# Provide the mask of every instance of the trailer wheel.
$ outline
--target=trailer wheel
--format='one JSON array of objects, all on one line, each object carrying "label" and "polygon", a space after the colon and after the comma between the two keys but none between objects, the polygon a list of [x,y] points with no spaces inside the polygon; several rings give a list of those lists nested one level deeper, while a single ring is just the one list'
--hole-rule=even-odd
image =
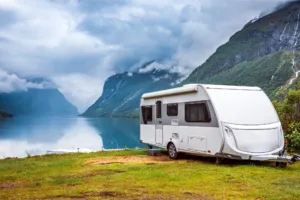
[{"label": "trailer wheel", "polygon": [[286,168],[287,167],[287,163],[285,162],[276,162],[276,167],[282,168]]},{"label": "trailer wheel", "polygon": [[218,165],[220,165],[224,159],[224,158],[217,157],[216,160],[215,164]]},{"label": "trailer wheel", "polygon": [[168,153],[170,158],[173,159],[177,159],[178,157],[178,155],[175,145],[172,143],[171,142],[168,146]]}]

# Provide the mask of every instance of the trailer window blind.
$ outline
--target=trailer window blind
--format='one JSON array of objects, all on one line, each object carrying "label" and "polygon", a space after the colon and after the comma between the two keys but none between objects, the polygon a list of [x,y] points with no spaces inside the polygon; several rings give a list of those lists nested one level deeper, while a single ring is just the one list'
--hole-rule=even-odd
[{"label": "trailer window blind", "polygon": [[210,122],[211,120],[207,107],[205,103],[189,103],[185,104],[185,118],[186,122]]},{"label": "trailer window blind", "polygon": [[162,107],[162,102],[161,101],[157,101],[156,104],[156,118],[161,118],[161,115],[162,111],[161,113]]},{"label": "trailer window blind", "polygon": [[177,116],[178,114],[178,104],[167,104],[167,115],[170,116]]},{"label": "trailer window blind", "polygon": [[147,122],[151,122],[152,120],[152,106],[143,106],[142,109],[142,115],[144,124],[147,124]]}]

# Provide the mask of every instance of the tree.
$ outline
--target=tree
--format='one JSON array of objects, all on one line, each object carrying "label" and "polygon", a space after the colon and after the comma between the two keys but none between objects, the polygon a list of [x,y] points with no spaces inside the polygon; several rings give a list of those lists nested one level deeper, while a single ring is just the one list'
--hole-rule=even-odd
[{"label": "tree", "polygon": [[274,106],[277,111],[278,114],[281,121],[286,140],[289,142],[289,151],[299,151],[300,149],[300,81],[298,81],[295,88],[290,90],[286,92],[285,93],[283,101],[273,101]]}]

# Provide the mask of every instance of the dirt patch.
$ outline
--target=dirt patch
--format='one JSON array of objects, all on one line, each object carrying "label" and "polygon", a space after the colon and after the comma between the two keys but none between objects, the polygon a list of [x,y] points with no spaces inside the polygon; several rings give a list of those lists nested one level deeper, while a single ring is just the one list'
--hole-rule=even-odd
[{"label": "dirt patch", "polygon": [[99,175],[107,175],[120,173],[124,173],[127,171],[125,170],[117,170],[106,169],[102,170],[97,170],[82,174],[81,174],[77,177],[86,178]]},{"label": "dirt patch", "polygon": [[185,195],[189,195],[189,196],[194,194],[190,192],[184,192]]},{"label": "dirt patch", "polygon": [[105,191],[100,193],[99,192],[99,196],[106,197],[114,197],[122,195],[121,194],[114,192],[109,191]]},{"label": "dirt patch", "polygon": [[155,195],[141,194],[143,195],[128,198],[128,199],[137,200],[143,199],[144,200],[163,200],[167,199],[182,200],[216,200],[213,198],[209,197],[205,195],[197,194],[193,194],[175,195],[162,194],[160,195]]},{"label": "dirt patch", "polygon": [[[117,170],[109,169],[102,169],[98,170],[90,171],[84,173],[80,173],[72,175],[61,176],[55,177],[58,179],[64,179],[62,180],[77,178],[87,178],[102,175],[111,175],[120,173],[124,173],[128,171],[127,170],[123,170],[115,169]],[[68,187],[71,187],[76,185],[78,184],[73,183],[71,184],[67,184]],[[1,190],[1,186],[0,184],[0,188]]]},{"label": "dirt patch", "polygon": [[119,191],[115,191],[107,190],[96,192],[83,192],[77,195],[66,195],[64,194],[48,197],[44,199],[58,199],[63,198],[61,199],[83,200],[87,200],[91,198],[102,199],[124,199],[141,200],[139,199],[147,200],[151,200],[155,199],[160,200],[168,199],[187,200],[215,200],[215,199],[204,194],[191,192],[192,191],[186,191],[180,194],[172,194],[164,193],[154,194],[150,194],[145,187],[141,186],[136,186],[131,189],[132,192],[128,193],[124,193]]},{"label": "dirt patch", "polygon": [[19,188],[20,186],[16,184],[12,183],[3,183],[5,184],[0,184],[0,190],[10,189]]},{"label": "dirt patch", "polygon": [[124,197],[125,197],[122,193],[111,191],[104,191],[100,192],[94,192],[82,193],[78,195],[74,196],[64,195],[65,194],[53,196],[45,198],[46,199],[60,199],[60,198],[64,199],[81,200],[86,200],[91,198],[92,197],[97,197],[103,199],[107,199],[111,198],[118,199]]},{"label": "dirt patch", "polygon": [[47,199],[58,199],[62,198],[62,199],[83,200],[87,200],[91,198],[108,199],[124,199],[141,200],[139,199],[147,200],[151,200],[155,199],[160,200],[170,199],[183,200],[214,200],[216,199],[200,194],[194,194],[189,192],[185,193],[182,195],[164,194],[150,195],[146,192],[141,193],[134,196],[130,195],[129,196],[119,192],[111,191],[103,191],[101,192],[96,192],[82,193],[77,196],[58,195],[46,198]]},{"label": "dirt patch", "polygon": [[103,192],[87,193],[82,193],[80,198],[87,199],[89,199],[91,197],[99,197],[104,199],[113,198],[118,198],[118,199],[123,197],[125,196],[121,193],[113,191],[101,191]]},{"label": "dirt patch", "polygon": [[124,162],[117,162],[111,161],[113,162],[109,162],[97,163],[102,165],[115,164],[124,164]]},{"label": "dirt patch", "polygon": [[148,165],[152,165],[162,163],[170,163],[187,162],[182,160],[176,161],[170,159],[166,156],[116,156],[112,157],[103,157],[95,158],[87,162],[86,165],[98,165],[117,164],[137,163],[143,163]]}]

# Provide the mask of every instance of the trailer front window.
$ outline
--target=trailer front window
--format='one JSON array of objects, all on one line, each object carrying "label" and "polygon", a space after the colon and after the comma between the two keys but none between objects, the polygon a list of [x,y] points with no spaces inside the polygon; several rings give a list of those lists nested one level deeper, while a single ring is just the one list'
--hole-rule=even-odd
[{"label": "trailer front window", "polygon": [[202,102],[203,103],[186,103],[185,106],[185,118],[186,122],[210,122],[211,120],[206,104]]},{"label": "trailer front window", "polygon": [[142,115],[144,124],[148,124],[147,123],[152,121],[152,106],[143,106],[142,109]]}]

